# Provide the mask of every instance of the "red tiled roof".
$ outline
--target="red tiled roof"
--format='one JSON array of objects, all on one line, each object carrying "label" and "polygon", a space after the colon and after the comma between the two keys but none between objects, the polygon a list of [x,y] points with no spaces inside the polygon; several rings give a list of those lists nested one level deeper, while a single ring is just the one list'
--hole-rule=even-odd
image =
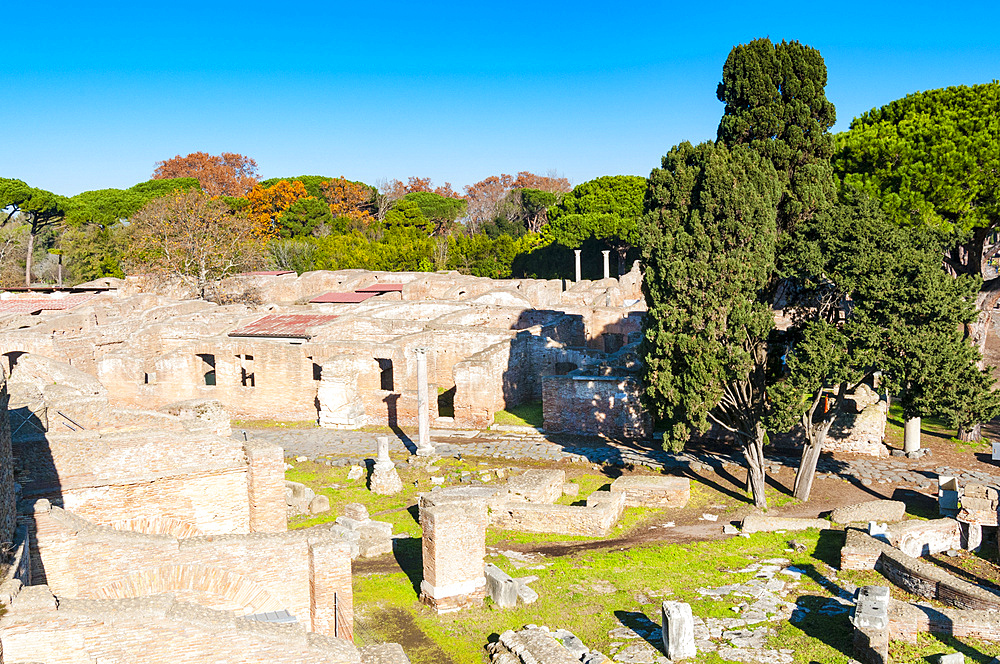
[{"label": "red tiled roof", "polygon": [[4,300],[0,300],[0,314],[9,313],[25,313],[34,314],[42,311],[51,310],[55,311],[72,309],[95,297],[92,293],[70,295],[58,298],[31,299],[19,298]]},{"label": "red tiled roof", "polygon": [[229,333],[229,337],[267,337],[300,338],[308,339],[312,337],[312,328],[321,326],[331,322],[338,317],[334,315],[312,314],[272,314],[259,319],[243,327]]},{"label": "red tiled roof", "polygon": [[377,295],[377,293],[371,292],[329,292],[310,300],[310,303],[359,303]]},{"label": "red tiled roof", "polygon": [[399,283],[376,283],[366,287],[357,289],[356,292],[361,293],[365,293],[369,292],[373,293],[396,292],[401,292],[403,289],[403,284]]}]

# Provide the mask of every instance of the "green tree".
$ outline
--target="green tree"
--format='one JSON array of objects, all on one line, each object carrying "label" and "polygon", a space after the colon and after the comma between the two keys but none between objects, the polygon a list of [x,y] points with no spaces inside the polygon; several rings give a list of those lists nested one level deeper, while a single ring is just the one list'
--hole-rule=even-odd
[{"label": "green tree", "polygon": [[781,179],[783,193],[778,205],[778,229],[789,229],[801,220],[810,218],[836,202],[836,190],[830,161],[836,143],[828,131],[836,121],[835,107],[825,96],[827,73],[824,61],[819,51],[794,41],[775,44],[765,37],[734,48],[727,59],[717,93],[719,100],[727,104],[718,128],[718,140],[731,147],[738,144],[746,145],[770,160]]},{"label": "green tree", "polygon": [[21,180],[0,178],[0,214],[5,215],[0,226],[16,221],[27,226],[29,232],[27,241],[25,267],[25,285],[30,286],[34,250],[36,238],[45,231],[51,230],[65,218],[68,203],[66,198],[48,191],[31,187]]},{"label": "green tree", "polygon": [[433,225],[432,231],[434,235],[448,235],[455,221],[466,212],[466,203],[464,199],[448,197],[429,191],[407,193],[397,205],[397,207],[407,202],[411,202],[417,205],[423,217],[430,221]]},{"label": "green tree", "polygon": [[765,509],[763,448],[767,438],[764,423],[769,366],[768,338],[775,325],[766,292],[774,269],[777,238],[776,207],[782,190],[772,164],[751,149],[737,145],[731,150],[720,144],[706,143],[696,146],[684,142],[664,156],[661,168],[651,172],[642,227],[645,274],[643,285],[649,309],[645,322],[643,349],[647,404],[666,430],[664,445],[679,450],[694,432],[706,433],[712,420],[734,435],[748,464],[748,482],[756,505]]},{"label": "green tree", "polygon": [[[984,348],[990,320],[989,313],[1000,299],[1000,279],[988,263],[1000,254],[997,232],[1000,220],[1000,112],[1000,81],[982,85],[952,87],[913,94],[856,118],[847,133],[840,135],[834,167],[844,181],[857,186],[880,198],[887,211],[903,226],[930,229],[943,239],[945,268],[954,276],[966,275],[983,279],[976,301],[977,317],[966,326],[966,334],[981,353]],[[979,424],[962,431],[971,440],[979,437]]]},{"label": "green tree", "polygon": [[598,239],[617,252],[619,259],[619,274],[624,272],[626,255],[629,249],[637,245],[640,238],[639,224],[642,218],[647,179],[635,176],[618,175],[601,177],[578,185],[549,210],[548,216],[549,220],[542,232],[544,238],[570,248],[579,248],[588,237]]},{"label": "green tree", "polygon": [[310,196],[296,201],[279,217],[278,223],[280,235],[285,238],[304,237],[309,236],[323,229],[333,233],[342,233],[346,231],[347,225],[346,221],[336,225],[327,203],[319,198]]},{"label": "green tree", "polygon": [[[932,237],[904,229],[885,218],[879,203],[848,186],[839,205],[797,225],[779,258],[779,272],[788,278],[785,297],[796,323],[787,334],[789,345],[785,377],[770,389],[771,410],[768,429],[784,431],[800,420],[807,437],[794,487],[794,496],[807,501],[816,464],[829,429],[845,402],[845,396],[876,371],[882,374],[890,393],[898,394],[906,418],[945,414],[960,426],[975,414],[989,418],[997,413],[998,400],[976,365],[976,351],[962,340],[961,325],[974,317],[975,279],[952,279],[940,269],[940,254]],[[821,410],[817,407],[825,396],[829,406]]]}]

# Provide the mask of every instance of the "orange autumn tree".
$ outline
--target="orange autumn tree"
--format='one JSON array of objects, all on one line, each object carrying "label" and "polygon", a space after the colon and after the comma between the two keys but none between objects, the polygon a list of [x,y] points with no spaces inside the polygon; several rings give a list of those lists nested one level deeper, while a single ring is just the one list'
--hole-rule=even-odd
[{"label": "orange autumn tree", "polygon": [[248,211],[249,218],[258,228],[277,231],[280,217],[298,200],[309,196],[304,184],[300,181],[282,180],[270,187],[263,187],[259,184],[255,184],[253,188],[247,196],[249,202]]},{"label": "orange autumn tree", "polygon": [[373,219],[369,209],[373,196],[372,188],[363,183],[353,182],[341,177],[322,183],[320,187],[327,202],[334,218],[343,217],[362,224],[369,224]]},{"label": "orange autumn tree", "polygon": [[184,157],[178,155],[168,160],[157,162],[152,179],[166,179],[192,177],[198,180],[203,190],[211,196],[245,197],[259,180],[256,163],[253,159],[237,153],[223,153],[217,156],[197,151]]}]

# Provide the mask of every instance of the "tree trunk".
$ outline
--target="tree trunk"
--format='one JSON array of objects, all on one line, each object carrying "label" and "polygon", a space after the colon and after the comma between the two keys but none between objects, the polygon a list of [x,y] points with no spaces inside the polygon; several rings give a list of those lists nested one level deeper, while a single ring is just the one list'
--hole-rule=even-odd
[{"label": "tree trunk", "polygon": [[807,432],[807,440],[803,450],[799,468],[794,481],[793,496],[803,502],[808,501],[815,476],[816,469],[826,435],[832,423],[832,417],[829,422],[825,422],[819,425],[819,429],[812,433]]},{"label": "tree trunk", "polygon": [[30,232],[29,233],[27,245],[27,251],[25,273],[25,286],[31,286],[31,279],[32,261],[35,237],[34,233]]},{"label": "tree trunk", "polygon": [[959,439],[965,442],[978,442],[982,440],[981,425],[979,422],[970,427],[966,426],[963,426],[958,429],[958,435]]},{"label": "tree trunk", "polygon": [[743,452],[746,460],[748,469],[747,482],[748,487],[752,494],[755,506],[762,510],[767,510],[767,501],[765,493],[765,476],[763,447],[766,430],[758,424],[755,428],[754,436],[745,439]]}]

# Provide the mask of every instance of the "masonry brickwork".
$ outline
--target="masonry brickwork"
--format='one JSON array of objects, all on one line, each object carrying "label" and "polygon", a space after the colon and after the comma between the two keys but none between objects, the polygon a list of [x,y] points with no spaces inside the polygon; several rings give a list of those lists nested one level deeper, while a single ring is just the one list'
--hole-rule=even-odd
[{"label": "masonry brickwork", "polygon": [[5,371],[0,367],[0,543],[13,541],[16,518],[16,508],[11,437],[8,410],[9,397]]},{"label": "masonry brickwork", "polygon": [[420,522],[422,529],[423,578],[420,585],[420,600],[435,608],[439,614],[479,605],[484,599],[486,592],[485,563],[485,533],[487,525],[487,501],[494,492],[493,488],[460,487],[421,494],[419,502]]}]

